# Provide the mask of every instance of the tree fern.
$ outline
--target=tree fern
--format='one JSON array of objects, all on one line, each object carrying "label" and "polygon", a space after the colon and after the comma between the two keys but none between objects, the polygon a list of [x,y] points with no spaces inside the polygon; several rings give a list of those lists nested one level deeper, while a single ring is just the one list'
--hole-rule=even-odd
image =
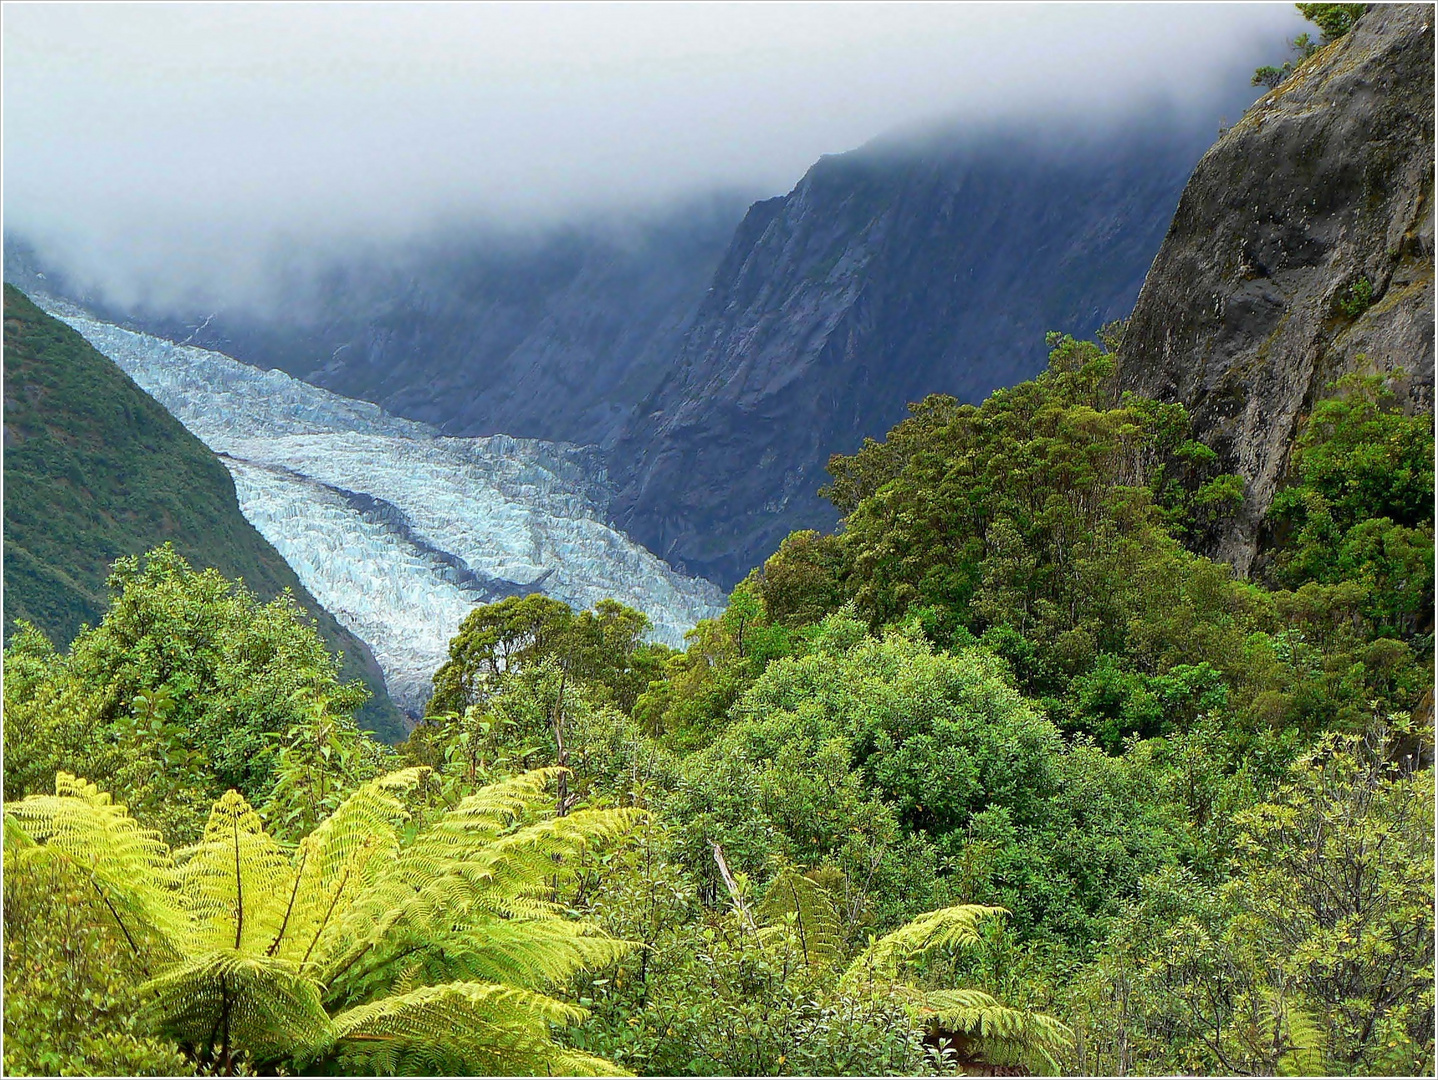
[{"label": "tree fern", "polygon": [[622,1075],[610,1062],[555,1045],[549,1038],[549,1025],[576,1022],[584,1016],[584,1011],[528,991],[485,983],[453,983],[423,988],[349,1010],[334,1018],[338,1055],[347,1068],[377,1073],[488,1075],[515,1072],[528,1073]]},{"label": "tree fern", "polygon": [[92,785],[61,773],[55,796],[32,797],[6,807],[6,858],[20,857],[26,842],[47,845],[83,867],[148,966],[147,1011],[157,1029],[226,1067],[241,1050],[257,1063],[340,1064],[395,1071],[481,1073],[613,1073],[611,1064],[561,1047],[550,1039],[550,1024],[575,1022],[583,1012],[542,993],[575,972],[611,963],[632,947],[568,917],[549,898],[558,868],[590,844],[616,838],[633,825],[634,811],[584,811],[561,818],[545,818],[554,770],[531,772],[480,790],[405,845],[398,832],[408,817],[401,797],[420,781],[424,770],[410,769],[368,782],[288,854],[269,836],[256,812],[233,790],[216,803],[199,843],[173,853]]},{"label": "tree fern", "polygon": [[909,1000],[914,1013],[937,1043],[959,1050],[960,1064],[981,1062],[991,1065],[1018,1063],[1036,1071],[1059,1072],[1054,1052],[1072,1045],[1072,1031],[1059,1021],[1047,1015],[1009,1007],[986,992],[973,988],[925,989],[898,982],[903,966],[937,950],[962,948],[979,943],[982,924],[1007,913],[1003,908],[978,905],[959,905],[927,913],[874,941],[849,965],[839,985],[853,991],[865,986],[884,987]]},{"label": "tree fern", "polygon": [[892,932],[870,943],[850,965],[840,983],[851,985],[866,981],[893,980],[897,978],[901,966],[940,948],[955,948],[975,944],[979,941],[980,926],[984,921],[1008,913],[1003,908],[969,904],[953,906],[924,914]]},{"label": "tree fern", "polygon": [[793,867],[786,867],[771,882],[762,901],[754,911],[759,924],[770,930],[788,929],[793,932],[806,963],[812,966],[826,966],[837,960],[842,953],[844,944],[839,910],[829,891]]},{"label": "tree fern", "polygon": [[975,1042],[985,1062],[992,1065],[1021,1063],[1036,1071],[1056,1073],[1061,1069],[1053,1054],[1072,1045],[1072,1032],[1066,1025],[1047,1015],[1009,1007],[981,990],[965,988],[929,991],[923,995],[917,1013],[933,1032],[960,1034]]}]

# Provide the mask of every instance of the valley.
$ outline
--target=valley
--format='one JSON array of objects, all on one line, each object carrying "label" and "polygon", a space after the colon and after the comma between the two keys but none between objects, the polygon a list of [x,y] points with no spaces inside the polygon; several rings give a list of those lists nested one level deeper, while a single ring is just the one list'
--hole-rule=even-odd
[{"label": "valley", "polygon": [[[459,166],[362,177],[434,216],[397,241],[392,207],[358,199],[359,231],[328,230],[363,190],[322,151],[288,187],[251,171],[273,224],[320,178],[336,218],[262,249],[185,233],[180,185],[157,214],[182,258],[146,277],[153,236],[109,259],[114,293],[5,238],[4,1059],[5,1075],[1434,1076],[1435,1060],[1434,6],[1302,5],[738,5],[608,8],[558,70],[578,12],[467,5],[235,7],[271,30],[234,50],[246,90],[276,87],[298,8],[331,36],[299,54],[298,112],[354,101],[363,88],[312,60],[400,59],[428,109],[371,119],[346,145],[389,164],[450,134]],[[589,111],[618,71],[648,108],[677,72],[743,70],[744,88],[699,97],[744,131],[784,141],[789,78],[857,10],[895,41],[851,40],[821,112],[841,115],[861,60],[900,83],[940,28],[952,35],[934,57],[1031,103],[991,114],[978,101],[834,155],[816,133],[759,202],[733,193],[642,207],[638,179],[577,225],[453,218],[435,191],[457,181],[474,208],[505,170],[540,177],[559,121],[607,122],[614,156],[745,150],[699,113],[636,130],[630,105]],[[534,160],[499,162],[479,125],[444,133],[436,110],[477,86],[534,127]],[[31,59],[81,84],[88,73],[62,36]],[[496,31],[513,33],[492,72],[472,63]],[[761,49],[734,29],[782,9]],[[594,154],[560,170],[577,186],[604,174]],[[638,33],[618,49],[601,34],[623,11]],[[378,11],[384,47],[347,36]],[[193,84],[159,72],[154,85],[189,102]],[[239,203],[199,190],[216,222]],[[1206,115],[1216,101],[1239,101],[1233,124]]]},{"label": "valley", "polygon": [[594,450],[537,440],[447,437],[425,424],[392,416],[375,405],[342,397],[275,371],[264,371],[207,350],[180,345],[93,319],[71,303],[50,300],[50,312],[75,328],[216,452],[230,470],[243,513],[285,558],[315,597],[374,652],[396,704],[417,719],[430,695],[429,682],[461,620],[475,604],[538,591],[582,609],[612,597],[649,615],[655,639],[677,647],[693,624],[720,611],[724,595],[708,581],[681,575],[605,523],[607,476]]}]

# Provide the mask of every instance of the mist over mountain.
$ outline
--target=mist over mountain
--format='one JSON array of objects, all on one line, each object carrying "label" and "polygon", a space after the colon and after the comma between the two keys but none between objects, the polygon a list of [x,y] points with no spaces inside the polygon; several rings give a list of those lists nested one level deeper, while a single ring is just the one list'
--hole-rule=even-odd
[{"label": "mist over mountain", "polygon": [[[308,73],[297,42],[324,32],[325,15],[307,15],[267,54],[260,13],[235,17],[226,64],[199,64],[213,49],[206,15],[126,21],[114,53],[165,62],[171,82],[183,75],[188,113],[159,101],[100,45],[99,20],[22,21],[6,50],[25,121],[6,141],[20,162],[8,175],[5,277],[27,289],[72,299],[106,320],[286,373],[458,436],[506,435],[603,446],[616,492],[611,520],[678,568],[732,585],[791,529],[833,525],[834,513],[818,495],[827,458],[894,424],[908,401],[939,391],[974,400],[1041,369],[1049,329],[1084,334],[1128,313],[1187,175],[1223,121],[1236,119],[1254,96],[1246,75],[1272,56],[1297,17],[1290,8],[1157,9],[1029,10],[1007,22],[982,9],[833,10],[820,27],[805,12],[744,14],[697,39],[683,16],[661,16],[636,43],[600,19],[586,41],[570,23],[553,41],[516,37],[503,53],[482,14],[458,14],[425,73],[394,71],[397,105],[372,101],[356,72],[388,70],[413,43],[406,28],[370,11],[327,52],[336,67],[323,78]],[[58,85],[41,54],[74,68],[76,84]],[[95,121],[110,114],[129,142]],[[106,91],[78,100],[78,84]]]},{"label": "mist over mountain", "polygon": [[516,235],[621,214],[655,215],[713,190],[781,195],[822,155],[849,150],[888,130],[922,127],[955,117],[1024,129],[1049,121],[1068,129],[1122,126],[1159,108],[1215,126],[1255,65],[1269,62],[1304,25],[1291,5],[860,5],[572,5],[561,9],[504,5],[307,5],[13,6],[6,11],[3,59],[6,227],[32,239],[49,263],[68,267],[77,285],[122,306],[283,308],[294,282],[282,268],[355,262],[355,253],[402,250],[429,233],[475,230]]},{"label": "mist over mountain", "polygon": [[[1087,334],[1128,314],[1192,166],[1212,141],[1217,119],[1152,106],[1135,112],[1128,124],[959,123],[893,133],[848,153],[821,158],[788,194],[752,203],[736,194],[694,200],[650,213],[533,230],[459,229],[412,240],[298,254],[274,265],[274,301],[205,309],[119,303],[83,286],[19,241],[6,244],[6,279],[77,301],[106,319],[292,375],[460,436],[507,435],[603,446],[618,496],[610,509],[615,523],[680,569],[732,585],[793,529],[832,526],[835,513],[818,494],[829,454],[851,450],[900,419],[908,402],[939,391],[973,401],[1042,369],[1048,330]],[[1214,114],[1237,116],[1254,91],[1234,86]]]},{"label": "mist over mountain", "polygon": [[31,290],[66,296],[102,316],[175,341],[219,351],[248,363],[273,367],[339,393],[373,402],[394,413],[464,435],[500,433],[581,443],[610,442],[637,402],[656,389],[750,199],[736,194],[692,200],[646,218],[622,220],[611,215],[586,223],[509,233],[475,227],[419,237],[405,244],[351,248],[322,262],[303,252],[274,270],[284,287],[273,305],[258,309],[240,303],[202,309],[115,303],[108,295],[78,286],[22,241],[6,243],[5,278]]}]

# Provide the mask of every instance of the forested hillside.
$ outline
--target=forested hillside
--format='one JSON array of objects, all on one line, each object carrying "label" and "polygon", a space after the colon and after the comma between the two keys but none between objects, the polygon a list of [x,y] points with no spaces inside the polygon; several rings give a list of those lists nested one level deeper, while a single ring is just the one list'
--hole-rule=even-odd
[{"label": "forested hillside", "polygon": [[308,616],[317,619],[325,642],[345,655],[340,669],[346,678],[362,680],[372,697],[359,714],[364,725],[393,740],[405,730],[385,691],[383,678],[368,649],[310,597],[283,559],[240,513],[229,472],[204,445],[73,330],[42,312],[13,286],[5,286],[5,536],[4,625],[8,639],[21,619],[31,622],[63,649],[84,624],[97,625],[109,605],[105,582],[115,559],[168,543],[199,567],[212,566],[269,600],[288,588]]}]

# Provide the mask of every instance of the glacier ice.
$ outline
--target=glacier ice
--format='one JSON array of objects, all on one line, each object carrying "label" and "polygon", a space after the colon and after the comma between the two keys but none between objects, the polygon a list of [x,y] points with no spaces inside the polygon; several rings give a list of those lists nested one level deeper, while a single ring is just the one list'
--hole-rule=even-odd
[{"label": "glacier ice", "polygon": [[175,343],[101,321],[65,302],[43,297],[42,306],[73,327],[222,457],[234,479],[241,511],[281,553],[314,597],[372,649],[394,701],[413,717],[419,715],[430,694],[430,677],[447,656],[447,643],[468,611],[478,603],[537,590],[582,609],[610,596],[649,615],[655,639],[679,647],[688,628],[722,610],[724,594],[711,582],[677,573],[662,560],[605,523],[608,481],[595,448],[501,436],[450,438],[429,425],[392,416],[373,404],[342,397],[273,370],[263,370],[212,351]]}]

